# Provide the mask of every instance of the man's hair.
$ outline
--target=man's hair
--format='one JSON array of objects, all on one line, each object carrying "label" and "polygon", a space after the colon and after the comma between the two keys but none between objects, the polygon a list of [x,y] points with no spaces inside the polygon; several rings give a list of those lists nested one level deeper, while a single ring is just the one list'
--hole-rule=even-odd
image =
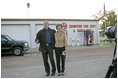
[{"label": "man's hair", "polygon": [[49,23],[46,19],[44,22],[44,23],[48,23],[49,26]]}]

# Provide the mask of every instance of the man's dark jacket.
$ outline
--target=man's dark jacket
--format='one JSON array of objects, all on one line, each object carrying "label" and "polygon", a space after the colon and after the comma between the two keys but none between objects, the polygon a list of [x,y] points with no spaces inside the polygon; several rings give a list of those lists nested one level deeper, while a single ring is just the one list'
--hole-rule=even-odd
[{"label": "man's dark jacket", "polygon": [[[42,28],[44,29],[41,30],[37,33],[35,41],[39,40],[40,45],[39,50],[39,51],[43,51],[41,52],[45,51],[46,43],[46,29]],[[54,29],[48,28],[49,33],[50,31],[51,40],[51,44],[50,44],[52,47],[53,49],[55,46],[55,40],[54,35],[56,31]]]}]

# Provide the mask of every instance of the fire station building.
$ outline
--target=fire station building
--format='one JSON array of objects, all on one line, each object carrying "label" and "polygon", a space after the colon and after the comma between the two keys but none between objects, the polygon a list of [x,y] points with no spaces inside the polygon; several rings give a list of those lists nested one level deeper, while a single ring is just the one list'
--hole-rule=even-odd
[{"label": "fire station building", "polygon": [[[68,44],[69,46],[73,46],[86,45],[86,40],[93,44],[98,44],[100,43],[99,36],[99,21],[94,19],[26,19],[20,18],[16,19],[8,18],[2,18],[1,21],[1,33],[7,35],[16,40],[21,40],[28,41],[30,47],[32,48],[36,48],[38,46],[35,43],[35,41],[36,35],[39,30],[43,29],[43,23],[45,20],[49,21],[50,26],[49,27],[56,30],[56,25],[61,23],[66,31],[67,33]],[[86,35],[87,34],[89,35]]]}]

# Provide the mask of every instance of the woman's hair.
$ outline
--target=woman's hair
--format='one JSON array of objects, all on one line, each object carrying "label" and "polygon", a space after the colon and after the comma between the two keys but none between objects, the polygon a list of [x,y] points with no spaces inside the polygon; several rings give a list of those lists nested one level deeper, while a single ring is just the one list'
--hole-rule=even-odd
[{"label": "woman's hair", "polygon": [[59,27],[63,28],[62,24],[57,24],[56,29]]}]

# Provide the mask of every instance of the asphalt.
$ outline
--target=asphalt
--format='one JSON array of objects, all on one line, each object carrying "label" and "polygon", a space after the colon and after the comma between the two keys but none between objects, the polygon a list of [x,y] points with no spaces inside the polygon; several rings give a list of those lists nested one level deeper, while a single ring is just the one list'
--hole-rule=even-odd
[{"label": "asphalt", "polygon": [[[68,53],[66,55],[66,64],[65,75],[63,76],[58,76],[56,71],[56,73],[55,76],[52,76],[46,77],[45,74],[43,62],[41,52],[38,51],[38,47],[37,49],[31,49],[23,54],[25,55],[23,56],[19,56],[7,55],[3,55],[1,58],[1,77],[4,78],[104,78],[106,73],[108,69],[108,67],[111,63],[112,58],[113,54],[114,47],[112,46],[95,45],[93,46],[82,46],[76,47],[78,46],[72,47],[68,47]],[[54,57],[55,59],[55,54]]]}]

